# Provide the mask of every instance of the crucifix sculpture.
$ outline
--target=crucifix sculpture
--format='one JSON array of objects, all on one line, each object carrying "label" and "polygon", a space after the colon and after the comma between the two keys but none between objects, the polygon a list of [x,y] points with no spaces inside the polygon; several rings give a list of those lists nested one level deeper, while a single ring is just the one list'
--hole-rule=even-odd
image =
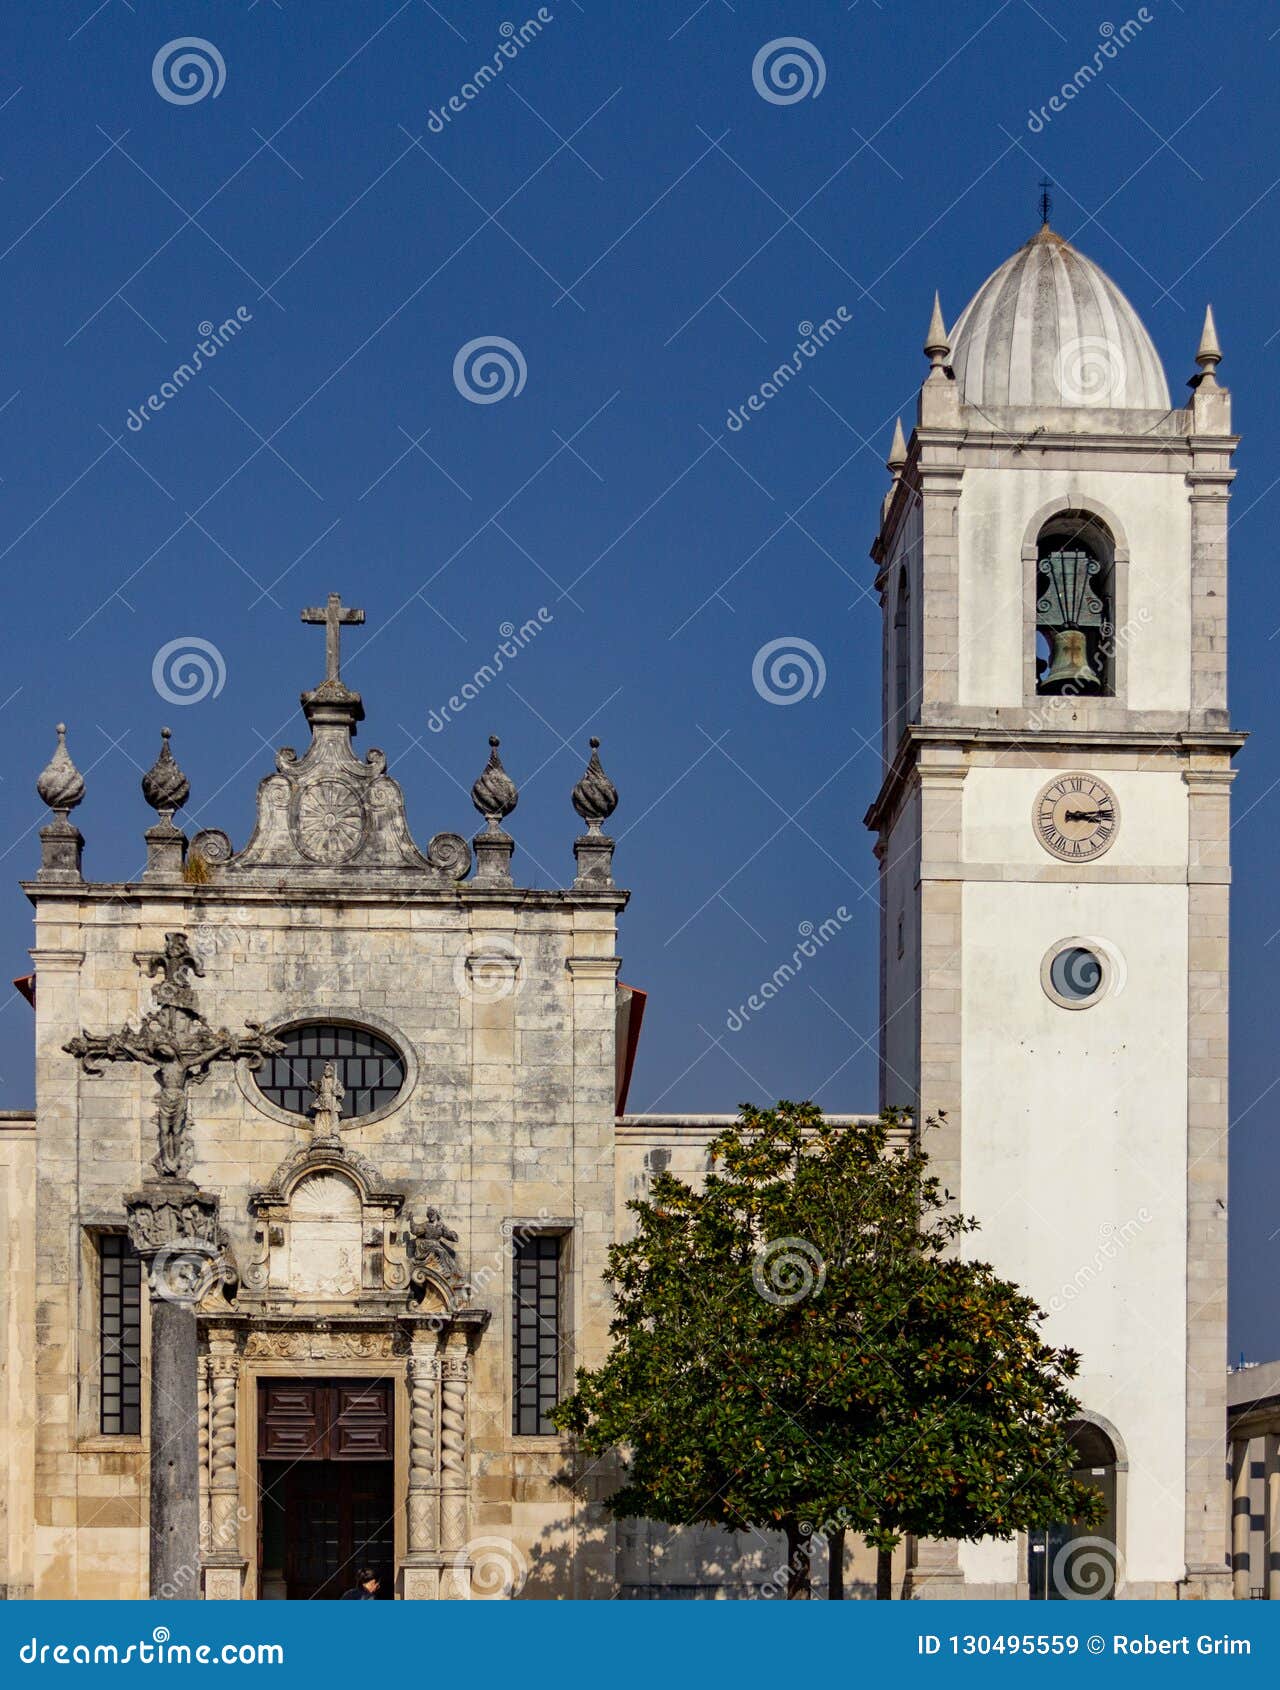
[{"label": "crucifix sculpture", "polygon": [[340,630],[342,625],[362,625],[365,620],[365,610],[342,606],[340,594],[330,592],[325,606],[303,608],[300,619],[307,624],[323,624],[326,629],[326,683],[340,683]]},{"label": "crucifix sculpture", "polygon": [[185,933],[166,933],[163,952],[139,954],[135,959],[153,978],[164,975],[153,991],[155,1006],[135,1029],[128,1025],[116,1032],[104,1034],[81,1033],[64,1046],[89,1075],[102,1075],[107,1064],[119,1061],[136,1062],[152,1068],[158,1088],[155,1116],[158,1150],[152,1164],[161,1179],[185,1180],[194,1158],[188,1097],[189,1087],[206,1079],[214,1061],[246,1059],[254,1069],[284,1046],[255,1023],[247,1021],[245,1034],[232,1034],[227,1028],[211,1029],[196,1004],[192,975],[204,975],[203,966],[190,950]]}]

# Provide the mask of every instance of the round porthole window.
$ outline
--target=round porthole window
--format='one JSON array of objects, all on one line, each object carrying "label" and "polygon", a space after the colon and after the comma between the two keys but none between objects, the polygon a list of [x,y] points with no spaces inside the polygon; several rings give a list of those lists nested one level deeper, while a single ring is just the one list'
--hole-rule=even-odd
[{"label": "round porthole window", "polygon": [[406,1066],[400,1052],[386,1039],[368,1029],[350,1025],[310,1022],[285,1029],[276,1035],[285,1047],[281,1053],[266,1059],[254,1076],[258,1090],[277,1108],[291,1115],[307,1116],[313,1103],[312,1088],[328,1063],[333,1063],[343,1091],[339,1113],[344,1123],[383,1113],[394,1103],[406,1084]]},{"label": "round porthole window", "polygon": [[1092,939],[1071,938],[1058,942],[1045,956],[1041,970],[1041,983],[1048,997],[1062,1007],[1075,1010],[1090,1007],[1106,994],[1112,979],[1111,961],[1105,949]]}]

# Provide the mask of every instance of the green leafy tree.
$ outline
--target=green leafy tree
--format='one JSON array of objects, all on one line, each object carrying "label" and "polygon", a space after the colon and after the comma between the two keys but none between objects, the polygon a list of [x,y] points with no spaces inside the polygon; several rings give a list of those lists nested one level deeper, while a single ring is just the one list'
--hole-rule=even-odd
[{"label": "green leafy tree", "polygon": [[787,1595],[810,1596],[810,1534],[860,1533],[886,1559],[904,1533],[947,1539],[1003,1538],[1065,1519],[1096,1525],[1102,1510],[1097,1493],[1069,1477],[1075,1461],[1067,1431],[1079,1408],[1068,1388],[1079,1358],[1041,1341],[1042,1310],[985,1262],[961,1259],[958,1244],[978,1223],[953,1211],[904,1115],[893,1110],[870,1122],[833,1126],[813,1104],[781,1103],[772,1111],[742,1105],[741,1118],[712,1143],[713,1169],[700,1190],[667,1172],[654,1178],[650,1199],[632,1202],[636,1235],[611,1249],[608,1273],[615,1304],[610,1355],[599,1369],[582,1371],[553,1418],[595,1455],[617,1447],[626,1457],[625,1483],[608,1501],[612,1514],[670,1523],[781,1529],[788,1545]]}]

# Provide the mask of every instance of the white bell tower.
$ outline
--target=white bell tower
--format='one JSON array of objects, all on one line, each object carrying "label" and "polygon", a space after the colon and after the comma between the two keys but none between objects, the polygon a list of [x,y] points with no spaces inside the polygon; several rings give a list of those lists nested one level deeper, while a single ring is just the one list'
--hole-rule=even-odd
[{"label": "white bell tower", "polygon": [[1229,806],[1232,757],[1244,738],[1229,728],[1226,681],[1227,510],[1234,439],[1212,314],[1207,312],[1187,404],[1173,408],[1159,357],[1134,309],[1105,274],[1046,225],[982,285],[949,335],[935,300],[915,431],[895,433],[875,557],[883,614],[884,783],[868,815],[881,868],[881,1101],[947,1117],[925,1142],[950,1193],[983,1224],[969,1246],[1029,1291],[1049,1313],[1047,1339],[1079,1350],[1080,1468],[1108,1494],[1110,1523],[1086,1541],[1068,1524],[1027,1541],[919,1545],[913,1590],[919,1595],[1010,1595],[1229,1596],[1224,1492]]}]

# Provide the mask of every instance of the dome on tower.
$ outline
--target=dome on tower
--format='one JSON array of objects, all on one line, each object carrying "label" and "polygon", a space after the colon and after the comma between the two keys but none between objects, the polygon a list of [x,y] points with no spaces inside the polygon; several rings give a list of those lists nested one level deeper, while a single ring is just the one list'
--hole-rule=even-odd
[{"label": "dome on tower", "polygon": [[1130,302],[1102,270],[1046,225],[992,274],[973,297],[951,333],[951,360],[963,403],[976,406],[1075,406],[1169,410],[1170,402],[1165,374],[1151,338]]}]

